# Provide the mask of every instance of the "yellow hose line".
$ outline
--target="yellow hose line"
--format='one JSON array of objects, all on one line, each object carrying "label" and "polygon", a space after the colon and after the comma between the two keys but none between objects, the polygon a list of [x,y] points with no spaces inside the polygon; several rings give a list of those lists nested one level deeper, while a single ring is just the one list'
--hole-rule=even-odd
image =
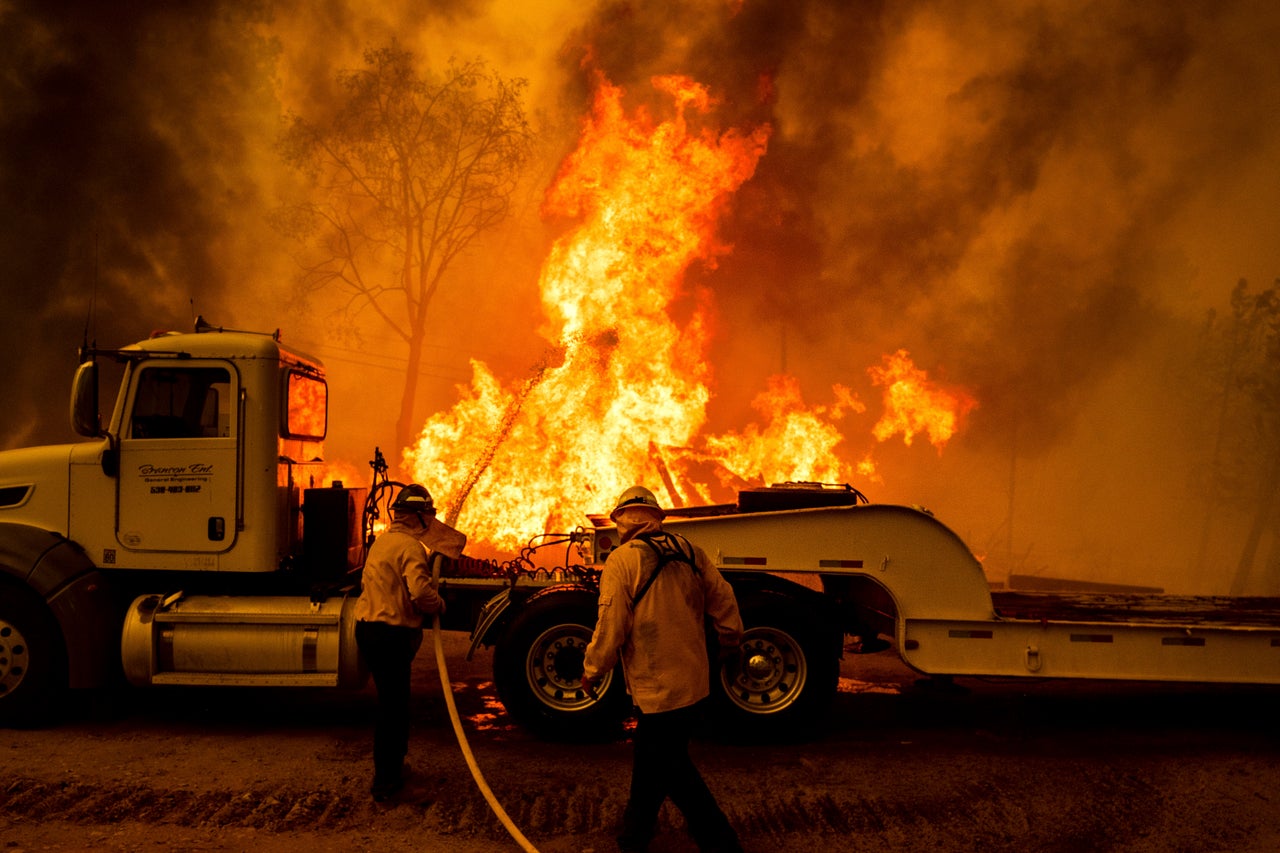
[{"label": "yellow hose line", "polygon": [[526,853],[538,853],[537,849],[525,837],[507,814],[487,784],[470,748],[455,703],[444,654],[440,624],[440,618],[437,613],[433,618],[434,643],[437,665],[445,699],[456,737],[474,779],[481,792],[495,814],[511,836]]}]

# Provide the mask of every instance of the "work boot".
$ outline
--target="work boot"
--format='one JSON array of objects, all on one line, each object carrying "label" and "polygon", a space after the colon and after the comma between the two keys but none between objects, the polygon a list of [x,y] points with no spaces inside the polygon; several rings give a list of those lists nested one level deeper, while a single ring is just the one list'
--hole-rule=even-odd
[{"label": "work boot", "polygon": [[643,834],[631,832],[625,830],[616,837],[618,847],[621,853],[647,853],[651,836],[647,834]]},{"label": "work boot", "polygon": [[713,838],[694,837],[700,853],[744,853],[736,832],[726,824],[723,831]]},{"label": "work boot", "polygon": [[370,792],[376,802],[384,802],[397,794],[404,788],[406,780],[412,776],[413,772],[407,761],[402,763],[399,774],[394,775],[387,773],[385,777],[379,777],[376,773]]},{"label": "work boot", "polygon": [[648,849],[648,841],[641,842],[621,837],[618,840],[618,848],[621,853],[647,853]]},{"label": "work boot", "polygon": [[709,846],[699,846],[700,853],[744,853],[743,849],[737,839],[733,838],[720,843],[713,844]]},{"label": "work boot", "polygon": [[402,789],[404,784],[403,779],[395,779],[393,780],[375,780],[371,787],[370,792],[375,802],[381,803],[386,801],[394,796]]}]

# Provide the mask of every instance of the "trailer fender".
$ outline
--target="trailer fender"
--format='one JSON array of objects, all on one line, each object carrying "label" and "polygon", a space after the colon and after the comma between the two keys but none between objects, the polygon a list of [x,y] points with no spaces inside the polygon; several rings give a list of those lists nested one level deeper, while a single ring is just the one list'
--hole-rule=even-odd
[{"label": "trailer fender", "polygon": [[120,628],[107,579],[76,543],[50,531],[19,524],[0,523],[0,578],[6,579],[13,588],[31,593],[28,603],[43,602],[43,608],[58,627],[54,650],[65,668],[65,686],[76,688],[101,686],[119,669],[117,652]]},{"label": "trailer fender", "polygon": [[913,507],[868,505],[678,519],[664,525],[698,543],[714,560],[722,572],[733,571],[735,566],[758,566],[760,572],[792,572],[824,576],[865,575],[887,590],[901,619],[991,620],[995,615],[990,589],[981,564],[956,534],[932,516]]},{"label": "trailer fender", "polygon": [[806,614],[812,633],[833,638],[827,646],[836,658],[840,657],[841,644],[837,642],[844,633],[857,633],[859,628],[848,624],[848,619],[839,604],[830,597],[813,589],[782,577],[759,573],[754,574],[725,572],[724,576],[733,588],[740,605],[745,601],[770,600],[791,600]]}]

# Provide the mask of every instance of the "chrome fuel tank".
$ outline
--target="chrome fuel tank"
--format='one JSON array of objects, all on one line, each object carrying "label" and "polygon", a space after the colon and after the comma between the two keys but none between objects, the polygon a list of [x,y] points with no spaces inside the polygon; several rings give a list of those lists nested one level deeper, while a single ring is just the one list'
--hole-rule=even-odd
[{"label": "chrome fuel tank", "polygon": [[145,595],[133,600],[125,620],[121,643],[123,667],[129,682],[139,686],[158,684],[361,687],[367,678],[354,637],[354,596],[337,596],[317,602],[306,597],[266,596],[257,597],[201,596],[176,596]]}]

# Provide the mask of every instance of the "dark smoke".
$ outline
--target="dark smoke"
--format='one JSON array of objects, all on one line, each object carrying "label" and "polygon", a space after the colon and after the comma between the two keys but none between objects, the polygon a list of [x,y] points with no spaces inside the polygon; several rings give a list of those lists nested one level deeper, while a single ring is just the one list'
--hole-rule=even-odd
[{"label": "dark smoke", "polygon": [[[990,19],[957,6],[949,13],[930,3],[748,2],[734,15],[732,3],[606,3],[577,37],[609,79],[644,93],[649,75],[679,70],[707,83],[724,96],[731,121],[774,125],[768,156],[735,201],[735,215],[723,234],[736,249],[707,280],[723,304],[749,304],[725,337],[753,335],[776,360],[780,323],[789,338],[820,350],[855,328],[859,357],[870,363],[878,352],[904,345],[929,366],[943,364],[982,399],[978,420],[997,425],[1021,411],[1024,431],[1043,447],[1069,426],[1076,397],[1142,344],[1165,309],[1152,285],[1160,276],[1187,274],[1157,246],[1170,213],[1178,210],[1202,168],[1232,156],[1233,138],[1191,153],[1179,172],[1152,178],[1143,163],[1152,156],[1127,134],[1131,127],[1172,106],[1210,44],[1243,9],[1229,4],[1086,4],[1065,14],[1033,3],[990,8]],[[971,133],[952,134],[926,162],[903,162],[882,138],[874,87],[897,62],[908,31],[933,15],[950,17],[939,26],[959,37],[973,33],[974,70],[947,106],[982,119]],[[1076,147],[1088,147],[1105,174],[1080,174],[1069,215],[1088,218],[1116,192],[1132,199],[1128,223],[1101,247],[1048,229],[1020,232],[987,290],[977,301],[953,294],[955,274],[997,215],[1040,190],[1045,168]],[[1220,132],[1234,101],[1224,80],[1218,115],[1203,115],[1203,139]],[[983,36],[1015,43],[1016,55],[987,72],[981,57],[994,47]]]},{"label": "dark smoke", "polygon": [[[723,95],[728,122],[772,125],[768,154],[736,197],[721,236],[735,251],[691,282],[713,290],[721,318],[711,360],[717,372],[712,428],[733,428],[750,417],[748,403],[771,371],[794,373],[809,400],[822,401],[831,382],[847,383],[875,409],[879,402],[865,375],[883,354],[903,347],[934,377],[965,386],[979,402],[961,436],[931,462],[929,449],[873,446],[885,487],[867,484],[878,500],[928,501],[999,568],[1221,592],[1233,557],[1228,521],[1217,527],[1225,547],[1206,564],[1190,559],[1186,531],[1204,524],[1204,496],[1188,490],[1209,457],[1195,426],[1210,401],[1184,402],[1201,366],[1188,357],[1197,316],[1223,302],[1238,276],[1268,283],[1280,269],[1274,236],[1280,220],[1274,164],[1280,160],[1280,68],[1271,59],[1280,29],[1280,11],[1245,2],[935,4],[809,0],[688,3],[604,2],[570,41],[564,62],[583,93],[595,67],[643,102],[651,74],[688,73]],[[852,457],[872,444],[845,422]]]},{"label": "dark smoke", "polygon": [[236,260],[219,254],[229,249],[226,239],[244,224],[238,213],[253,210],[257,188],[236,166],[247,159],[243,117],[218,114],[259,82],[246,72],[269,58],[267,46],[249,35],[250,15],[212,16],[207,3],[137,3],[55,2],[21,3],[0,14],[0,38],[6,47],[0,62],[0,199],[9,214],[0,242],[5,272],[4,309],[0,316],[0,344],[6,369],[0,379],[0,395],[11,414],[2,444],[67,438],[65,386],[84,330],[102,346],[126,344],[159,328],[190,328],[195,310],[218,316],[241,271]]}]

